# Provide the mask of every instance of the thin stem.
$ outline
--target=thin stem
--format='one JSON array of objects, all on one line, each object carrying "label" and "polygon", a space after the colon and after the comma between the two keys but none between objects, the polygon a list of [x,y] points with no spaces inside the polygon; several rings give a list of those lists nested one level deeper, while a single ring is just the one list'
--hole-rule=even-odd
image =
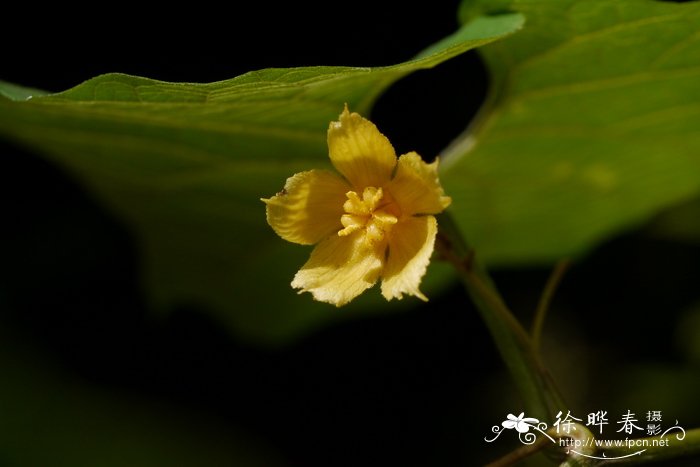
[{"label": "thin stem", "polygon": [[[477,262],[473,251],[467,245],[450,215],[445,213],[440,216],[440,227],[436,247],[443,258],[453,264],[482,317],[511,375],[523,398],[529,415],[533,415],[541,420],[553,418],[555,410],[564,410],[565,406],[553,380],[541,361],[538,350],[546,313],[554,293],[566,269],[567,263],[561,261],[553,272],[546,285],[537,309],[533,327],[533,338],[528,334],[506,305],[487,273]],[[676,427],[661,437],[635,439],[635,446],[643,446],[643,453],[626,458],[632,451],[628,446],[594,446],[587,456],[569,456],[562,466],[603,465],[633,465],[700,453],[700,429],[684,431]],[[548,443],[544,440],[538,440],[532,445],[522,446],[486,467],[504,467],[513,465],[545,448]],[[662,438],[667,443],[658,443]]]},{"label": "thin stem", "polygon": [[538,354],[540,350],[542,332],[547,312],[549,309],[551,301],[564,275],[570,264],[569,260],[561,260],[556,265],[549,277],[539,301],[536,311],[531,333],[532,337],[532,341],[533,351]]},{"label": "thin stem", "polygon": [[506,323],[512,331],[520,344],[524,347],[528,347],[532,345],[532,340],[520,323],[507,307],[500,296],[494,289],[490,287],[470,268],[464,268],[462,272],[471,287],[473,287],[490,308],[493,311],[498,315],[498,317]]},{"label": "thin stem", "polygon": [[550,445],[549,439],[543,437],[537,439],[532,445],[524,445],[512,451],[500,458],[486,465],[485,467],[505,467],[517,465],[518,462],[539,452]]},{"label": "thin stem", "polygon": [[479,264],[473,252],[467,245],[452,218],[446,213],[440,216],[440,229],[437,241],[437,249],[447,261],[453,264],[482,317],[524,401],[527,413],[541,420],[552,418],[557,410],[564,410],[562,399],[537,354],[533,350],[531,338],[506,305],[486,272]]}]

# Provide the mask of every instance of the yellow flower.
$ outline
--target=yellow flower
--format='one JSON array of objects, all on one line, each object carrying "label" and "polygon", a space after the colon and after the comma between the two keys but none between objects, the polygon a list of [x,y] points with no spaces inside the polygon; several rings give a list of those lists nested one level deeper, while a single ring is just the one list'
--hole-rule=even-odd
[{"label": "yellow flower", "polygon": [[427,300],[418,288],[433,252],[438,223],[433,215],[441,212],[451,203],[450,198],[445,196],[437,175],[437,161],[428,165],[414,152],[402,155],[398,160],[390,142],[373,124],[356,113],[350,113],[346,106],[338,121],[331,122],[328,132],[329,155],[333,165],[342,176],[326,170],[314,170],[298,173],[288,179],[283,190],[269,199],[265,199],[268,223],[282,239],[299,244],[317,244],[309,258],[290,284],[301,292],[311,292],[315,299],[340,306],[346,304],[381,279],[381,293],[388,300],[408,294]]}]

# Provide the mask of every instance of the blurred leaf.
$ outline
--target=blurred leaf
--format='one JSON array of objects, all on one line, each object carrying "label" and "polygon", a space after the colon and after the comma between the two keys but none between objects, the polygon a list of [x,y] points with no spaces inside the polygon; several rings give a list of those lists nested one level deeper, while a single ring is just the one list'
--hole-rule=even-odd
[{"label": "blurred leaf", "polygon": [[43,96],[49,94],[49,93],[37,89],[24,87],[0,80],[0,96],[2,96],[17,101],[28,100],[34,97]]},{"label": "blurred leaf", "polygon": [[524,14],[528,21],[520,34],[481,49],[494,79],[488,103],[471,130],[443,153],[443,182],[453,199],[454,213],[471,241],[490,264],[548,262],[564,256],[581,254],[612,234],[646,221],[661,209],[699,193],[700,184],[700,4],[663,2],[648,0],[553,0],[549,1],[507,0],[499,1],[465,1],[462,7],[463,19],[485,11],[516,11]]},{"label": "blurred leaf", "polygon": [[663,237],[695,243],[700,242],[700,199],[695,198],[691,200],[674,206],[670,209],[666,210],[659,215],[649,229],[650,233],[655,236]]},{"label": "blurred leaf", "polygon": [[161,402],[104,389],[84,382],[62,370],[45,356],[35,354],[3,331],[0,341],[0,366],[3,376],[0,392],[0,464],[9,467],[37,466],[66,467],[136,467],[226,465],[246,467],[267,467],[284,465],[268,446],[218,421]]},{"label": "blurred leaf", "polygon": [[[347,101],[351,109],[366,113],[377,96],[393,82],[411,72],[432,67],[452,57],[518,30],[524,22],[519,13],[476,19],[414,59],[398,65],[378,68],[320,67],[258,70],[227,81],[205,84],[176,84],[117,74],[99,76],[65,92],[47,95],[0,82],[0,134],[35,148],[71,170],[137,233],[143,255],[145,288],[158,309],[178,304],[203,306],[220,315],[241,336],[251,340],[281,342],[324,321],[349,315],[295,294],[289,285],[295,271],[303,264],[310,250],[281,241],[265,223],[264,205],[258,199],[274,194],[294,172],[329,165],[325,137],[329,122],[336,119]],[[358,301],[351,310],[367,309],[377,301],[378,293]]]}]

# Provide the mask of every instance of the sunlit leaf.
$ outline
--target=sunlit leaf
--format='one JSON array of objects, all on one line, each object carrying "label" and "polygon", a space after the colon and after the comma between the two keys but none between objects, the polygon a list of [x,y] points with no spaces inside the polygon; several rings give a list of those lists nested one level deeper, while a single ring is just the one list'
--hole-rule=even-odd
[{"label": "sunlit leaf", "polygon": [[463,19],[488,10],[523,12],[528,22],[520,34],[481,49],[495,81],[487,105],[472,130],[444,152],[443,182],[453,198],[453,211],[471,241],[490,264],[545,262],[584,252],[612,234],[647,221],[661,209],[700,192],[700,3],[679,3],[644,0],[515,0],[511,1],[466,1],[462,10]]},{"label": "sunlit leaf", "polygon": [[[325,321],[349,314],[312,302],[308,296],[297,297],[288,284],[310,250],[283,242],[266,225],[263,205],[259,199],[276,193],[292,173],[329,165],[325,140],[328,123],[337,118],[345,102],[353,110],[366,113],[377,96],[393,82],[411,72],[435,66],[445,60],[519,30],[524,20],[519,13],[477,18],[413,60],[393,66],[375,68],[319,67],[259,70],[225,81],[207,84],[176,84],[117,74],[100,76],[62,93],[48,95],[0,82],[0,134],[36,149],[69,169],[131,228],[140,242],[145,288],[158,308],[193,305],[219,314],[241,337],[277,343]],[[376,293],[355,305],[354,310],[370,308],[380,294]]]}]

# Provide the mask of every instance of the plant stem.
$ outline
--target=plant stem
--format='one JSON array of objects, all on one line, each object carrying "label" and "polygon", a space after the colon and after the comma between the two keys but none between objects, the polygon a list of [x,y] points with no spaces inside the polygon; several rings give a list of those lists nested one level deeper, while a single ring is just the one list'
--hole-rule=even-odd
[{"label": "plant stem", "polygon": [[[556,412],[566,410],[562,399],[550,375],[545,368],[539,355],[539,344],[546,312],[554,292],[568,265],[565,261],[558,264],[547,283],[535,315],[531,337],[508,308],[485,270],[478,264],[473,250],[469,248],[449,212],[439,215],[440,228],[436,244],[438,252],[455,267],[465,287],[481,315],[524,401],[527,414],[542,420],[554,419]],[[591,446],[587,456],[571,455],[560,465],[565,467],[616,465],[635,465],[700,453],[700,428],[686,431],[669,429],[667,434],[657,437],[636,439],[635,444],[640,446],[641,454],[628,457],[635,449],[627,446]],[[487,467],[503,467],[513,465],[545,448],[548,442],[539,438],[533,445],[522,446],[492,463]],[[593,436],[584,426],[578,427],[589,436]],[[668,442],[658,446],[660,438]]]},{"label": "plant stem", "polygon": [[532,344],[532,339],[505,304],[489,276],[476,259],[473,251],[467,246],[454,221],[448,213],[442,213],[439,222],[440,228],[437,241],[437,249],[447,261],[453,264],[482,317],[523,399],[528,414],[542,420],[551,420],[559,410],[566,410],[563,402],[549,374],[544,367]]},{"label": "plant stem", "polygon": [[539,452],[549,446],[550,442],[547,438],[541,437],[536,440],[533,444],[521,446],[495,461],[488,464],[484,467],[507,467],[517,465],[518,462],[526,458]]},{"label": "plant stem", "polygon": [[569,266],[569,260],[562,260],[557,263],[548,280],[541,296],[536,310],[531,333],[532,339],[533,350],[539,354],[541,343],[541,339],[545,318],[554,294],[565,273]]}]

